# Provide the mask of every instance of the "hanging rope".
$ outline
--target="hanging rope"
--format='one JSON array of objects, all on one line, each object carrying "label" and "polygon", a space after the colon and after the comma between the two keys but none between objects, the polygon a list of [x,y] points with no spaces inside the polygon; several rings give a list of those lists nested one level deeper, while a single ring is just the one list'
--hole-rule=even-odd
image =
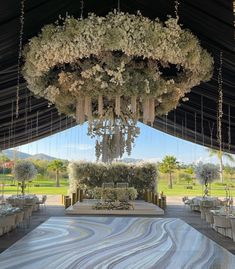
[{"label": "hanging rope", "polygon": [[228,148],[230,152],[231,149],[231,121],[230,108],[230,104],[228,107],[228,125],[229,123],[228,130]]},{"label": "hanging rope", "polygon": [[[235,0],[233,0],[233,10],[234,24],[234,30],[235,28]],[[234,40],[235,38],[235,30],[234,32]]]},{"label": "hanging rope", "polygon": [[165,117],[165,130],[167,134],[168,131],[168,114],[166,114]]},{"label": "hanging rope", "polygon": [[183,140],[185,137],[185,121],[186,120],[182,119],[182,126],[181,131],[182,133],[181,134]]},{"label": "hanging rope", "polygon": [[176,113],[174,109],[174,136],[176,136]]},{"label": "hanging rope", "polygon": [[16,96],[16,118],[18,118],[19,114],[19,102],[20,84],[20,67],[22,55],[22,40],[23,36],[24,22],[24,14],[25,4],[25,0],[21,0],[20,20],[20,30],[19,39],[18,54],[17,71],[17,79]]},{"label": "hanging rope", "polygon": [[220,153],[222,150],[222,126],[223,108],[223,80],[222,76],[223,58],[223,53],[224,52],[220,51],[220,56],[218,72],[218,97],[217,112],[218,116],[217,117],[217,139],[219,146]]},{"label": "hanging rope", "polygon": [[204,145],[204,117],[203,102],[203,96],[201,96],[201,129],[202,141],[203,147]]},{"label": "hanging rope", "polygon": [[36,119],[36,135],[38,138],[38,130],[39,124],[38,126],[39,120],[38,122],[39,117],[39,113],[37,110]]},{"label": "hanging rope", "polygon": [[84,3],[84,1],[82,0],[80,2],[80,12],[81,10],[80,18],[83,19]]},{"label": "hanging rope", "polygon": [[197,143],[197,114],[195,111],[194,116],[194,142]]},{"label": "hanging rope", "polygon": [[212,122],[212,127],[211,125],[211,122],[209,121],[208,121],[210,133],[210,146],[212,149],[213,143],[213,134],[214,126],[214,122]]},{"label": "hanging rope", "polygon": [[118,4],[117,8],[118,14],[120,11],[120,0],[118,0]]},{"label": "hanging rope", "polygon": [[178,22],[179,18],[179,14],[178,16],[179,8],[179,3],[180,5],[179,0],[175,0],[175,9],[174,13],[175,11],[175,16]]}]

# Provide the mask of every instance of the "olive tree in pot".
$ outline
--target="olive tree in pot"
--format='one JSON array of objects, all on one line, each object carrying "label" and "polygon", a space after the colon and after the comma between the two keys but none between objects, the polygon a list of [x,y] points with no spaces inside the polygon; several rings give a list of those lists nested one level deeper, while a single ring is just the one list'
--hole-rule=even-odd
[{"label": "olive tree in pot", "polygon": [[37,171],[33,163],[29,161],[24,160],[16,163],[14,169],[14,173],[15,179],[21,182],[21,192],[23,196],[25,194],[26,182],[32,179],[36,175]]},{"label": "olive tree in pot", "polygon": [[204,195],[204,197],[209,195],[208,184],[213,182],[214,181],[219,178],[219,172],[217,166],[213,164],[208,163],[204,164],[201,162],[195,167],[195,171],[196,177],[201,184],[205,186]]}]

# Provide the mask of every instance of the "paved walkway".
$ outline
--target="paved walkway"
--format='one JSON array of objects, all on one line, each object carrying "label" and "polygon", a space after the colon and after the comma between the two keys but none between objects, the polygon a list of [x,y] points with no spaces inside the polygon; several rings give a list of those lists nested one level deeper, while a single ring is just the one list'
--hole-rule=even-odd
[{"label": "paved walkway", "polygon": [[[200,219],[200,213],[196,212],[192,212],[186,207],[181,203],[181,198],[169,197],[167,201],[168,206],[165,211],[165,215],[160,217],[169,218],[179,218],[181,219],[214,241],[234,254],[235,254],[235,242],[232,241],[232,239],[224,237],[209,227],[206,222]],[[30,227],[27,229],[17,229],[13,231],[6,235],[0,237],[0,252],[4,251],[14,243],[36,227],[52,216],[65,216],[64,208],[61,204],[60,206],[61,200],[60,196],[49,196],[47,203],[46,210],[42,210],[33,214],[31,221]]]}]

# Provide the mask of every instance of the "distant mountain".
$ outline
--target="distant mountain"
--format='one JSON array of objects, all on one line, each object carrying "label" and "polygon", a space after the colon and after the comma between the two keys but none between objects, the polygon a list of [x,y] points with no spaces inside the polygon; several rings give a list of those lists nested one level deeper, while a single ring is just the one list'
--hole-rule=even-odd
[{"label": "distant mountain", "polygon": [[[18,151],[16,153],[16,158],[19,159],[26,159],[32,156],[32,155]],[[13,160],[14,158],[14,150],[3,150],[4,155],[6,155],[9,159]]]},{"label": "distant mountain", "polygon": [[44,160],[51,161],[56,159],[56,158],[45,154],[39,153],[40,154],[31,155],[33,156],[29,157],[30,159],[37,160]]},{"label": "distant mountain", "polygon": [[[39,153],[40,154],[31,155],[23,152],[17,151],[16,152],[16,158],[19,159],[23,159],[40,160],[44,160],[51,161],[57,159],[53,157],[45,154]],[[13,160],[14,158],[14,150],[3,150],[4,155],[6,155],[9,159]]]},{"label": "distant mountain", "polygon": [[120,162],[129,163],[136,163],[144,161],[142,159],[128,158],[124,158],[120,160]]}]

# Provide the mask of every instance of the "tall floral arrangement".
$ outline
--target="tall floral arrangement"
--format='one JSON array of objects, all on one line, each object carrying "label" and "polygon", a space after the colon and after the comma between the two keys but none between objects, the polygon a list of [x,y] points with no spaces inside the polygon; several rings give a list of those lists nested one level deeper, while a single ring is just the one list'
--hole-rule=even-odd
[{"label": "tall floral arrangement", "polygon": [[14,171],[14,175],[15,179],[21,182],[21,187],[22,193],[24,196],[25,192],[26,182],[32,179],[36,175],[37,171],[33,163],[29,161],[27,161],[23,160],[25,161],[20,161],[15,164]]},{"label": "tall floral arrangement", "polygon": [[209,191],[208,188],[208,184],[213,182],[214,181],[219,178],[219,171],[217,166],[213,164],[208,163],[204,164],[201,162],[196,166],[195,171],[196,177],[201,184],[206,186],[205,187],[204,193],[206,197],[207,196]]}]

